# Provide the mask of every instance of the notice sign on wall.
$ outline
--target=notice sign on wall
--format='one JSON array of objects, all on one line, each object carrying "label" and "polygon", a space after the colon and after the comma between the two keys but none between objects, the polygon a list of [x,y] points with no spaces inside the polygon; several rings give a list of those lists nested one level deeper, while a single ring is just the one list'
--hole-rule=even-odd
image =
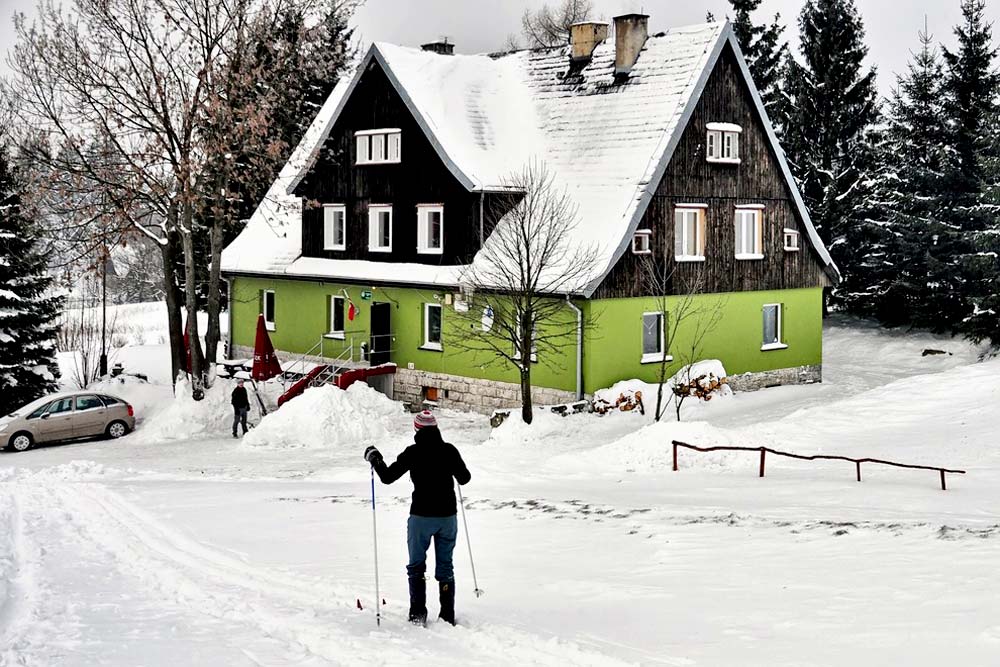
[{"label": "notice sign on wall", "polygon": [[371,300],[373,295],[372,291],[368,290],[365,290],[361,291],[361,299],[364,300]]}]

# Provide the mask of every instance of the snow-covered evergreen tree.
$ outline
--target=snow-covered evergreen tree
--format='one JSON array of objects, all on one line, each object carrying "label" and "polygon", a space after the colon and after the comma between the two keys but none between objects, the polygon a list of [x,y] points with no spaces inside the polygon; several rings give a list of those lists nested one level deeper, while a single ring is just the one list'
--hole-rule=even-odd
[{"label": "snow-covered evergreen tree", "polygon": [[948,205],[946,171],[950,153],[943,95],[943,67],[930,35],[920,32],[921,49],[915,55],[905,76],[899,77],[888,107],[884,125],[877,134],[876,151],[878,167],[862,186],[867,195],[858,224],[847,231],[846,241],[855,253],[856,262],[835,295],[839,304],[856,314],[875,317],[888,326],[913,325],[941,331],[950,330],[965,308],[960,287],[961,273],[954,269],[955,236],[944,218]]},{"label": "snow-covered evergreen tree", "polygon": [[867,54],[862,20],[853,0],[807,0],[799,18],[802,63],[789,57],[784,86],[788,105],[783,134],[783,146],[817,230],[845,275],[854,270],[854,257],[845,237],[857,218],[864,194],[859,187],[867,181],[871,151],[867,141],[868,131],[878,116],[874,69],[866,69],[863,61]]},{"label": "snow-covered evergreen tree", "polygon": [[960,317],[952,317],[955,328],[977,340],[989,339],[1000,344],[1000,264],[997,260],[1000,242],[1000,109],[997,102],[1000,97],[1000,76],[993,65],[998,51],[993,43],[991,24],[986,21],[984,0],[962,0],[963,21],[955,30],[959,47],[954,51],[945,50],[944,57],[947,65],[944,91],[950,126],[949,138],[953,156],[946,176],[950,200],[949,220],[954,251],[953,270],[961,275],[961,291],[964,309]]},{"label": "snow-covered evergreen tree", "polygon": [[46,272],[46,261],[36,248],[31,222],[23,210],[19,187],[9,154],[0,137],[0,415],[6,415],[24,404],[56,389],[59,373],[56,358],[57,317],[62,300],[49,292],[51,281]]},{"label": "snow-covered evergreen tree", "polygon": [[759,91],[766,110],[772,121],[779,121],[778,116],[782,107],[780,86],[784,61],[787,54],[787,45],[782,39],[784,27],[780,22],[780,15],[776,14],[771,24],[756,24],[752,19],[751,14],[758,9],[763,0],[728,0],[733,9],[732,23],[735,35],[749,67],[753,79]]}]

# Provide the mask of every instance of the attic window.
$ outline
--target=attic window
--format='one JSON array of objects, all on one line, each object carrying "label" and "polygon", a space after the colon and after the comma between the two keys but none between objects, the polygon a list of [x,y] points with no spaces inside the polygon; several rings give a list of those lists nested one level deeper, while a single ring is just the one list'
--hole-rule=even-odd
[{"label": "attic window", "polygon": [[652,254],[651,243],[652,230],[646,229],[641,229],[636,231],[633,237],[632,249],[633,253],[639,255]]},{"label": "attic window", "polygon": [[785,228],[783,233],[784,237],[784,250],[788,252],[795,252],[800,250],[800,235],[798,231],[794,229],[789,229]]},{"label": "attic window", "polygon": [[707,161],[715,163],[732,164],[737,164],[741,163],[740,152],[740,137],[743,130],[741,126],[729,123],[709,123],[705,126],[707,131],[706,146],[706,153]]},{"label": "attic window", "polygon": [[390,128],[360,131],[355,133],[356,145],[356,164],[392,164],[401,162],[401,129]]}]

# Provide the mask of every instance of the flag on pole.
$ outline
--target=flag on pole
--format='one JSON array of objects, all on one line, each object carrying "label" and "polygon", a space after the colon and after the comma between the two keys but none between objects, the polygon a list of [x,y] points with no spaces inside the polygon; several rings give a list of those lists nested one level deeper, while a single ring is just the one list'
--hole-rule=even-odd
[{"label": "flag on pole", "polygon": [[279,375],[282,371],[267,331],[263,314],[260,314],[258,321],[251,378],[256,381],[264,381]]}]

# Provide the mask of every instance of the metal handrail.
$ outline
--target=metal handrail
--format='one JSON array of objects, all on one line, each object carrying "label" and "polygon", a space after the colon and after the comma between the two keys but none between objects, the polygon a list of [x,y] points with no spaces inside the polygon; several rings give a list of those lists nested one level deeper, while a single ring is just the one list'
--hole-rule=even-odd
[{"label": "metal handrail", "polygon": [[802,455],[776,450],[766,447],[742,447],[728,446],[700,447],[675,440],[672,441],[673,449],[673,471],[678,471],[678,446],[700,452],[727,451],[747,451],[760,453],[759,477],[763,478],[765,474],[765,459],[766,453],[802,460],[838,460],[856,463],[857,482],[861,482],[861,463],[871,463],[909,469],[939,471],[942,490],[947,490],[945,477],[945,473],[956,474],[966,474],[965,470],[949,469],[943,467],[906,464],[881,459],[867,458],[854,459],[850,457],[835,455]]}]

